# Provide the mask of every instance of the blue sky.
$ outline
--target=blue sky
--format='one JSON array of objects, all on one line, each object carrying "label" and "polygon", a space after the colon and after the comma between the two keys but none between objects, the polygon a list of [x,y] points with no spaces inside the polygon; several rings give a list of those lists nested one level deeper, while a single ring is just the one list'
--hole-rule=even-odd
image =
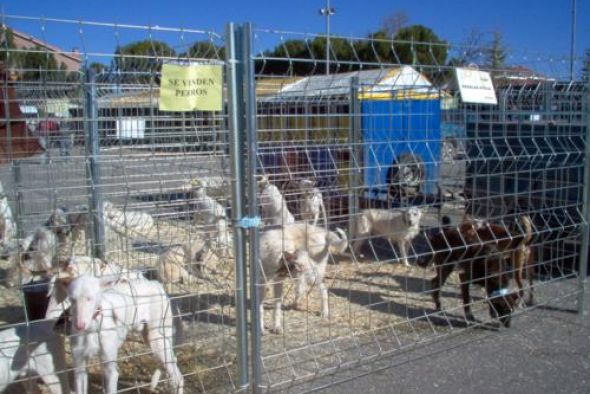
[{"label": "blue sky", "polygon": [[[446,0],[332,0],[332,4],[336,9],[336,14],[332,19],[332,33],[342,35],[364,36],[369,32],[377,29],[386,15],[402,10],[408,15],[410,24],[422,24],[431,28],[442,38],[452,43],[460,43],[471,28],[475,27],[484,32],[500,31],[517,62],[519,57],[536,56],[569,56],[571,25],[571,0]],[[324,33],[325,22],[317,10],[325,4],[325,0],[272,1],[268,0],[247,1],[227,0],[216,2],[207,1],[101,0],[16,0],[1,2],[4,13],[31,16],[38,16],[125,24],[154,25],[210,30],[222,33],[227,21],[239,22],[252,21],[256,27],[281,30],[314,33]],[[86,29],[81,35],[73,25],[66,29],[60,25],[47,24],[43,26],[37,21],[31,22],[19,22],[17,27],[33,35],[40,35],[64,48],[84,46],[87,50],[105,52],[112,51],[117,42],[124,44],[137,38],[146,38],[147,33],[117,32],[100,33]],[[586,49],[590,49],[590,0],[577,0],[577,23],[576,52],[580,57]]]}]

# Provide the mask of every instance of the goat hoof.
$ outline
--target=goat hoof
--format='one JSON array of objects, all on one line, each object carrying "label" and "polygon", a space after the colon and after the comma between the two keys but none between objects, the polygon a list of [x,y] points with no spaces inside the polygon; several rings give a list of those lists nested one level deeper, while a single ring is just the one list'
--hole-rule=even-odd
[{"label": "goat hoof", "polygon": [[281,335],[283,334],[283,328],[281,327],[276,327],[272,329],[272,331],[274,334]]},{"label": "goat hoof", "polygon": [[465,317],[468,324],[472,324],[476,322],[476,320],[472,314],[467,314]]}]

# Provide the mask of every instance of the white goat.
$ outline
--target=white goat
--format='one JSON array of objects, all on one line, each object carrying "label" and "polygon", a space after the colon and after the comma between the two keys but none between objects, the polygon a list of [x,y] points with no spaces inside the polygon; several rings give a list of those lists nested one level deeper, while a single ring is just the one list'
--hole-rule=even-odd
[{"label": "white goat", "polygon": [[90,214],[88,206],[83,204],[75,206],[67,211],[66,212],[67,221],[70,227],[72,247],[75,246],[76,242],[80,237],[82,232],[87,230],[86,228],[90,221]]},{"label": "white goat", "polygon": [[16,236],[16,226],[10,206],[8,202],[8,199],[3,189],[2,183],[0,181],[0,246],[4,248],[9,247],[14,240]]},{"label": "white goat", "polygon": [[82,276],[73,280],[68,287],[68,294],[73,303],[72,309],[73,333],[71,340],[72,355],[75,377],[75,394],[86,394],[88,390],[88,379],[86,364],[90,357],[100,353],[106,382],[105,393],[117,393],[118,372],[117,367],[118,352],[130,329],[143,334],[145,342],[150,346],[154,354],[164,365],[168,372],[174,393],[183,394],[184,379],[178,367],[173,349],[172,311],[169,300],[161,284],[143,279],[128,281],[122,281],[108,288],[101,288],[100,278],[88,276]]},{"label": "white goat", "polygon": [[47,321],[35,321],[0,331],[0,392],[3,392],[6,387],[18,378],[31,373],[36,373],[44,382],[52,394],[69,394],[70,390],[66,367],[64,341],[62,337],[53,331],[53,322]]},{"label": "white goat", "polygon": [[61,260],[67,260],[71,255],[72,250],[69,246],[69,239],[70,229],[65,212],[59,208],[54,211],[43,225],[38,227],[30,234],[26,238],[19,240],[16,252],[12,254],[10,271],[7,277],[7,286],[15,286],[20,272],[21,276],[21,283],[27,283],[36,278],[47,278],[57,266]]},{"label": "white goat", "polygon": [[211,251],[204,240],[200,239],[195,239],[194,241],[186,244],[172,246],[159,256],[158,271],[158,277],[161,282],[166,285],[169,292],[172,284],[180,283],[185,284],[194,284],[200,282],[197,277],[189,273],[187,268],[196,265],[199,270],[205,262],[216,257]]},{"label": "white goat", "polygon": [[214,240],[218,249],[229,249],[231,246],[231,242],[227,223],[228,219],[226,213],[225,208],[213,198],[207,195],[205,187],[196,179],[191,182],[192,187],[191,191],[191,195],[194,200],[192,203],[195,210],[195,221],[204,225],[206,233],[210,239]]},{"label": "white goat", "polygon": [[261,215],[265,225],[280,225],[282,226],[295,223],[294,217],[287,207],[287,204],[280,190],[265,177],[263,177],[258,183],[260,191],[259,197],[261,209]]},{"label": "white goat", "polygon": [[116,282],[121,279],[130,280],[143,278],[142,272],[135,272],[129,271],[114,263],[108,263],[100,259],[87,256],[74,256],[66,262],[60,264],[58,268],[54,270],[49,280],[48,303],[45,319],[56,319],[70,307],[70,301],[67,297],[67,286],[73,279],[83,275],[95,276],[98,277],[103,285],[111,284]]},{"label": "white goat", "polygon": [[103,206],[104,221],[106,225],[120,235],[144,235],[149,232],[154,225],[154,220],[152,216],[146,212],[121,210],[117,208],[109,201],[104,201]]},{"label": "white goat", "polygon": [[281,310],[284,279],[288,276],[298,277],[295,304],[296,309],[301,309],[302,298],[306,292],[306,288],[317,285],[320,291],[321,305],[320,313],[322,318],[326,318],[329,314],[328,297],[327,289],[323,281],[330,252],[339,254],[344,253],[348,245],[346,234],[341,229],[331,232],[315,226],[298,223],[278,229],[272,229],[263,233],[260,239],[260,262],[262,270],[261,282],[257,288],[260,304],[260,320],[261,330],[264,334],[263,307],[264,292],[266,283],[273,283],[274,297],[274,322],[272,331],[276,333],[282,333],[282,314]]},{"label": "white goat", "polygon": [[299,212],[303,220],[312,222],[315,227],[317,224],[321,213],[324,222],[324,226],[328,225],[326,212],[321,191],[316,186],[314,181],[307,179],[303,179],[297,182],[303,197],[299,201]]}]

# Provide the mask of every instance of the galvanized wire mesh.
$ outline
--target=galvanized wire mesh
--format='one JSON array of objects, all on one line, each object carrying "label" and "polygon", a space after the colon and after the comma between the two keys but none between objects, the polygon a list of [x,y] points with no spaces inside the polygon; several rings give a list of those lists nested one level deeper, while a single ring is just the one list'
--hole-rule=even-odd
[{"label": "galvanized wire mesh", "polygon": [[[2,270],[12,277],[14,286],[3,290],[2,328],[26,326],[44,312],[36,309],[46,300],[47,280],[54,275],[56,264],[77,266],[80,256],[100,257],[111,269],[142,273],[145,277],[162,282],[170,300],[175,322],[174,350],[184,381],[184,392],[215,392],[231,390],[236,383],[235,362],[235,312],[233,298],[233,251],[230,220],[230,182],[227,112],[162,112],[158,110],[160,69],[165,62],[223,64],[223,38],[214,32],[175,28],[160,28],[5,16],[4,24],[18,32],[38,33],[36,46],[28,48],[7,46],[1,51],[12,77],[3,79],[3,92],[13,88],[15,95],[6,98],[19,108],[33,137],[41,139],[45,152],[3,164],[1,179],[19,232],[5,243],[7,260],[2,260]],[[171,392],[168,375],[148,346],[135,335],[123,344],[118,354],[119,390],[129,391],[148,386],[155,368],[164,370],[157,388],[160,392]],[[61,224],[68,229],[79,225],[80,234],[76,243],[68,236],[49,249],[52,272],[35,267],[33,278],[23,273],[36,247],[36,239],[19,253],[16,242],[29,239],[39,227],[58,232],[61,227],[52,227],[45,221],[61,207],[67,218],[79,222]],[[90,392],[103,392],[105,385],[100,361],[90,368]],[[77,51],[55,48],[63,34],[78,37]],[[49,60],[46,68],[28,69],[23,59],[39,55]],[[67,335],[58,331],[46,340],[65,340],[67,367],[71,368],[71,349]],[[147,48],[135,54],[127,45],[139,40]],[[220,208],[213,224],[206,216],[212,208]],[[75,66],[61,71],[59,61],[72,60]],[[4,351],[18,343],[8,339],[0,344]],[[98,274],[103,266],[94,260],[90,272]],[[19,118],[15,113],[5,112],[2,119]],[[147,321],[158,328],[164,321]],[[21,337],[21,345],[26,345],[27,337]],[[58,70],[50,69],[54,59]],[[24,262],[16,266],[17,256]]]},{"label": "galvanized wire mesh", "polygon": [[[316,289],[304,294],[305,301],[296,310],[294,300],[301,274],[293,273],[291,279],[265,271],[266,276],[284,283],[283,303],[294,305],[283,310],[283,321],[266,318],[266,326],[281,334],[262,337],[262,386],[294,392],[311,390],[338,380],[339,371],[378,360],[416,344],[431,342],[471,325],[488,326],[507,321],[510,305],[516,315],[532,305],[527,292],[541,293],[557,279],[578,278],[579,253],[585,253],[584,166],[587,126],[583,106],[588,94],[582,83],[561,80],[567,72],[563,62],[544,57],[512,56],[501,66],[486,65],[485,60],[473,58],[474,48],[428,43],[334,37],[329,74],[317,45],[325,45],[325,37],[258,29],[254,38],[260,49],[255,52],[257,104],[259,170],[280,190],[296,222],[310,225],[301,245],[293,245],[295,230],[284,227],[283,250],[312,249],[311,244],[325,242],[301,209],[310,198],[300,181],[311,180],[326,207],[327,221],[316,224],[329,230],[345,229],[351,246],[343,253],[331,252],[323,281],[328,290],[329,315],[324,316],[321,295]],[[499,105],[463,104],[453,73],[455,65],[474,67],[471,62],[492,75]],[[419,231],[410,230],[412,206],[420,211]],[[459,60],[453,66],[437,54],[442,51]],[[520,300],[513,305],[512,294],[519,294],[518,280],[524,281]],[[460,289],[471,286],[471,297],[462,301]],[[334,377],[315,384],[313,378],[325,374]],[[262,229],[262,239],[271,238],[272,228]],[[578,281],[571,280],[571,295],[578,291]],[[263,49],[269,46],[284,49],[272,53]],[[551,302],[538,296],[534,303]],[[433,297],[441,297],[437,309]],[[411,265],[404,267],[405,254]]]},{"label": "galvanized wire mesh", "polygon": [[[551,284],[568,278],[565,297],[582,291],[588,241],[585,160],[589,117],[587,85],[561,80],[567,66],[562,59],[529,55],[509,56],[503,65],[487,65],[483,49],[439,43],[332,37],[330,68],[326,71],[325,37],[264,30],[242,30],[242,36],[189,29],[98,23],[4,15],[4,25],[36,34],[39,40],[27,48],[5,44],[1,56],[8,71],[2,80],[3,118],[7,130],[0,174],[3,190],[0,201],[5,224],[9,207],[15,224],[3,233],[3,258],[0,262],[7,285],[0,310],[0,349],[8,355],[32,341],[42,341],[50,354],[66,349],[62,370],[72,369],[72,322],[67,319],[56,327],[37,307],[47,302],[47,279],[63,279],[55,271],[122,277],[124,282],[110,283],[120,299],[132,300],[138,313],[143,306],[134,275],[161,282],[166,293],[162,316],[146,322],[167,333],[169,311],[174,315],[174,349],[186,392],[229,392],[251,387],[298,392],[313,390],[334,383],[345,368],[364,373],[371,361],[383,366],[385,357],[418,344],[427,344],[473,326],[494,327],[532,307],[527,297],[533,289],[535,305],[551,302],[555,295]],[[226,66],[222,112],[167,112],[159,110],[161,67],[165,64],[220,64]],[[125,341],[118,354],[119,390],[130,391],[149,387],[160,364],[137,334]],[[462,102],[453,74],[456,65],[475,66],[492,74],[498,105],[467,104]],[[90,392],[105,391],[104,359],[90,365]],[[55,47],[66,36],[77,37],[77,50]],[[234,235],[250,234],[250,244],[234,244]],[[26,58],[40,56],[42,67],[29,68]],[[171,391],[166,373],[156,390]],[[521,274],[528,280],[515,304]],[[255,211],[253,201],[263,221],[257,235]],[[246,171],[245,158],[257,163],[256,171]],[[241,274],[247,271],[252,286],[250,293]],[[251,319],[240,309],[250,300]],[[31,390],[36,380],[18,377]],[[471,286],[470,299],[460,292]]]}]

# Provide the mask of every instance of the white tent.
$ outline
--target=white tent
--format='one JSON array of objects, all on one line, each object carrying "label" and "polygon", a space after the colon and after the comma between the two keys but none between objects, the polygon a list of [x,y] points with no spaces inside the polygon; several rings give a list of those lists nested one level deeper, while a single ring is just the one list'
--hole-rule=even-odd
[{"label": "white tent", "polygon": [[353,78],[357,78],[360,98],[401,98],[430,96],[438,93],[427,78],[410,66],[401,66],[392,68],[356,71],[329,75],[317,75],[304,78],[285,86],[277,92],[273,99],[280,99],[302,97],[318,97],[342,95],[350,95]]}]

